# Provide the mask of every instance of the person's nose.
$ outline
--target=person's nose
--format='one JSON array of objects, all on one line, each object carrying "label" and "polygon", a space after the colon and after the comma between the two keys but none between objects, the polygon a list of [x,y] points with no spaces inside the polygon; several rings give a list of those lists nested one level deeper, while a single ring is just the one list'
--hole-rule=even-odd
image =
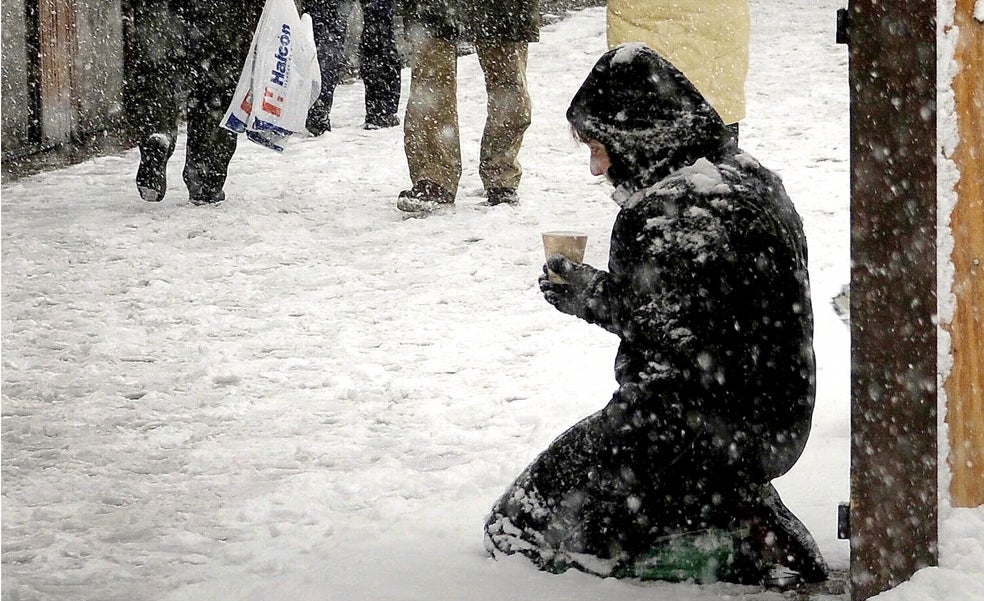
[{"label": "person's nose", "polygon": [[590,163],[591,169],[591,175],[605,175],[608,171],[609,164],[611,164],[608,159],[608,155],[592,147],[591,152],[591,159]]},{"label": "person's nose", "polygon": [[595,176],[604,175],[607,171],[608,166],[602,157],[598,156],[598,152],[592,151],[590,159],[590,173]]}]

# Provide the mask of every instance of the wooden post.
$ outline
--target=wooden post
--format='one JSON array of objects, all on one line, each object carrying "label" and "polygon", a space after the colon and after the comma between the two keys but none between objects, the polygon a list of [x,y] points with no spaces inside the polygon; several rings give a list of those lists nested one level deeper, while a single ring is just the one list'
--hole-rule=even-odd
[{"label": "wooden post", "polygon": [[955,56],[958,71],[953,83],[960,141],[952,158],[960,171],[960,178],[956,186],[957,204],[951,216],[954,247],[951,257],[954,267],[953,291],[956,298],[956,307],[952,322],[947,326],[951,336],[953,365],[945,386],[948,401],[947,414],[950,448],[949,462],[952,475],[950,490],[952,504],[957,507],[975,507],[984,503],[984,25],[973,17],[975,0],[956,0],[954,24],[959,30]]},{"label": "wooden post", "polygon": [[78,77],[75,61],[78,51],[76,18],[77,14],[75,2],[71,0],[40,0],[38,14],[40,49],[40,75],[41,131],[45,143],[59,144],[71,141],[79,118],[80,109]]},{"label": "wooden post", "polygon": [[930,0],[851,0],[848,11],[849,72],[851,96],[851,256],[852,414],[850,531],[851,546],[851,592],[853,601],[865,600],[908,579],[917,570],[937,563],[937,487],[936,208],[936,3]]}]

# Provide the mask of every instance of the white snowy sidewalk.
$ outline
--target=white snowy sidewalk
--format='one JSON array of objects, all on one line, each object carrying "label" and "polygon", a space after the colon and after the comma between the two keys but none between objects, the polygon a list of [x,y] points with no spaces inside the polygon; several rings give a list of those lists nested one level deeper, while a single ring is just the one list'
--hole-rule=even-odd
[{"label": "white snowy sidewalk", "polygon": [[[282,156],[243,141],[232,165],[224,205],[192,207],[181,182],[183,135],[168,171],[170,190],[162,204],[143,203],[134,190],[135,151],[2,184],[3,466],[3,601],[240,600],[441,601],[778,599],[752,588],[601,580],[576,573],[555,576],[538,572],[522,559],[494,562],[483,553],[481,532],[485,512],[513,477],[563,429],[608,402],[616,338],[556,311],[543,301],[535,283],[543,262],[539,231],[574,226],[590,233],[586,261],[603,268],[614,206],[606,184],[588,175],[587,150],[574,144],[563,116],[569,100],[604,47],[604,10],[591,8],[545,29],[528,62],[535,114],[521,156],[525,169],[519,207],[484,207],[476,169],[485,97],[475,56],[461,58],[459,90],[465,172],[455,211],[425,219],[406,219],[395,208],[396,194],[408,184],[400,129],[362,131],[362,92],[359,83],[338,89],[331,133],[299,144]],[[848,498],[848,332],[828,302],[848,279],[847,50],[834,44],[834,0],[754,2],[749,117],[742,124],[742,146],[781,175],[807,226],[817,326],[818,399],[813,436],[800,463],[777,484],[790,507],[808,523],[833,568],[847,568],[848,545],[835,539],[836,504]]]}]

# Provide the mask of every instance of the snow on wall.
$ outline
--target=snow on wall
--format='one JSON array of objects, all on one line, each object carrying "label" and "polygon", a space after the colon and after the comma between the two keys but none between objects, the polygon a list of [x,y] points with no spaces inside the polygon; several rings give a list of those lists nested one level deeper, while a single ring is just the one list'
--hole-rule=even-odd
[{"label": "snow on wall", "polygon": [[[953,292],[954,266],[951,259],[954,246],[951,218],[957,200],[955,187],[959,179],[959,170],[952,157],[959,142],[959,132],[956,117],[956,105],[952,85],[958,70],[954,54],[960,31],[954,26],[955,0],[940,0],[937,4],[937,134],[938,138],[937,155],[937,258],[938,324],[951,324],[955,313],[955,296]],[[940,520],[944,521],[952,509],[948,492],[952,474],[947,460],[949,453],[949,439],[946,421],[947,397],[944,385],[952,370],[951,337],[946,329],[938,327],[939,474]],[[979,0],[977,6],[979,10],[983,2]]]}]

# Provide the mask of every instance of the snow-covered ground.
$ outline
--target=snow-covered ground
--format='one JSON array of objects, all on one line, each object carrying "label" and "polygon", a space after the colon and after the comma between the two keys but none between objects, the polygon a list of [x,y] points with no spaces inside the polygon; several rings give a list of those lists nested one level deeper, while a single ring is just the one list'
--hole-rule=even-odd
[{"label": "snow-covered ground", "polygon": [[[136,151],[2,184],[3,400],[2,409],[3,601],[109,601],[152,600],[522,601],[782,599],[783,595],[742,586],[651,583],[540,573],[522,558],[490,560],[482,547],[482,520],[493,501],[529,461],[566,427],[609,401],[616,338],[548,306],[536,286],[543,259],[539,232],[576,227],[590,233],[586,262],[604,267],[614,206],[606,183],[588,175],[587,150],[573,142],[564,118],[567,103],[604,47],[604,9],[588,9],[545,28],[528,61],[535,115],[521,156],[525,169],[519,206],[484,207],[476,167],[485,97],[475,56],[461,58],[459,91],[465,171],[456,209],[425,219],[407,219],[394,207],[397,193],[409,184],[399,128],[369,132],[361,129],[363,93],[358,83],[337,90],[331,134],[300,142],[283,155],[243,142],[231,166],[227,203],[216,207],[191,206],[181,180],[183,137],[168,172],[171,188],[162,205],[140,202],[133,187]],[[781,175],[807,226],[817,327],[818,397],[812,438],[798,466],[776,483],[786,502],[809,525],[832,568],[847,569],[849,546],[835,537],[836,505],[848,498],[849,333],[828,302],[849,279],[847,51],[834,43],[834,13],[843,0],[753,0],[752,67],[748,82],[749,116],[742,124],[742,146]],[[984,511],[946,511],[941,532],[941,568],[930,568],[881,598],[892,601],[978,601],[984,597]]]}]

